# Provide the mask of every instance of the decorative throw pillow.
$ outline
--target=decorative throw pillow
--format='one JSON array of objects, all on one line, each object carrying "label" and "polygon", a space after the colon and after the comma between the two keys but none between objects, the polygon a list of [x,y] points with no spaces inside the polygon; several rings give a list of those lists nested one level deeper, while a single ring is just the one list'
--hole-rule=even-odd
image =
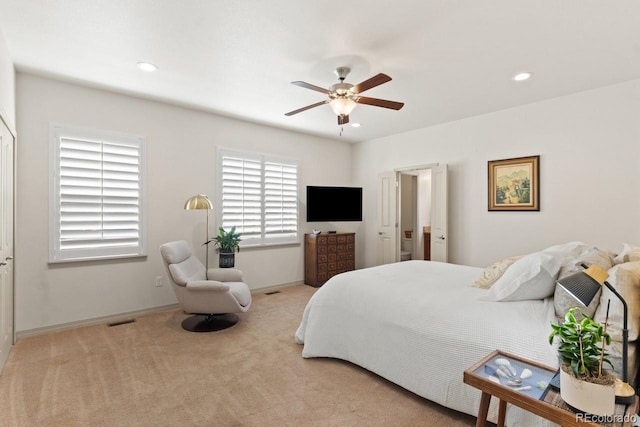
[{"label": "decorative throw pillow", "polygon": [[[638,338],[640,327],[640,262],[628,262],[615,266],[608,271],[609,277],[607,280],[625,300],[628,306],[628,317],[629,339],[630,343]],[[605,286],[600,297],[600,302],[594,318],[597,322],[604,323],[606,317],[607,307],[607,302],[610,300],[608,327],[607,331],[615,341],[622,341],[623,313],[623,306],[619,299]]]},{"label": "decorative throw pillow", "polygon": [[583,252],[576,258],[570,260],[563,265],[557,277],[562,278],[579,271],[583,271],[582,263],[588,265],[586,266],[596,265],[607,271],[615,265],[613,256],[608,251],[601,250],[596,247],[593,247]]},{"label": "decorative throw pillow", "polygon": [[524,256],[515,256],[513,257],[504,259],[497,262],[488,267],[483,271],[482,276],[475,281],[472,286],[478,288],[484,289],[488,289],[502,276],[509,266],[510,266],[518,260]]},{"label": "decorative throw pillow", "polygon": [[616,256],[614,260],[617,265],[622,263],[640,261],[640,247],[624,243],[623,250],[620,254]]},{"label": "decorative throw pillow", "polygon": [[512,264],[498,280],[494,284],[489,290],[488,294],[483,299],[493,301],[514,301],[542,299],[553,295],[555,284],[555,280],[562,264],[562,258],[550,254],[543,251],[527,255]]}]

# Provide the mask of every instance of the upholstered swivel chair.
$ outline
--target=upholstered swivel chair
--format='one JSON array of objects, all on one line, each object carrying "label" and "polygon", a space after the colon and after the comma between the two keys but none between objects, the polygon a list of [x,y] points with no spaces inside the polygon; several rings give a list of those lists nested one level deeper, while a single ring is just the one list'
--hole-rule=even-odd
[{"label": "upholstered swivel chair", "polygon": [[195,332],[207,332],[225,329],[237,323],[239,319],[235,313],[246,312],[250,307],[252,300],[248,286],[243,281],[241,270],[229,268],[220,269],[212,268],[207,271],[200,261],[193,255],[190,247],[186,241],[182,240],[163,244],[160,249],[163,260],[173,284],[173,288],[179,302],[185,312],[196,315],[187,318],[181,323],[184,329]]}]

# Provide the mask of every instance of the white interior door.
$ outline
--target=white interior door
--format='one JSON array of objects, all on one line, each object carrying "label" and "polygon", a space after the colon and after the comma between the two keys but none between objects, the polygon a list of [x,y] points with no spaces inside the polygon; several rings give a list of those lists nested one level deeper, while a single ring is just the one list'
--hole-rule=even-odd
[{"label": "white interior door", "polygon": [[447,164],[435,166],[431,170],[431,261],[448,262],[448,238],[447,217],[448,213],[447,180]]},{"label": "white interior door", "polygon": [[0,119],[0,371],[4,367],[14,340],[14,314],[13,261],[14,183],[14,138],[4,123]]},{"label": "white interior door", "polygon": [[397,232],[397,176],[396,172],[385,172],[379,175],[378,186],[378,265],[391,263],[399,261],[399,256]]}]

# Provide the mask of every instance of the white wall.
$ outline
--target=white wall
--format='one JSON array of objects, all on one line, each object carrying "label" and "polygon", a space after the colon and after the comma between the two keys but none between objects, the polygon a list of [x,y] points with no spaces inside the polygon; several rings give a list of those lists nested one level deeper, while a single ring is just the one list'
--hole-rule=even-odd
[{"label": "white wall", "polygon": [[[577,239],[602,248],[620,250],[623,242],[640,244],[640,193],[637,188],[640,177],[640,80],[621,84],[400,134],[358,144],[352,154],[354,161],[354,185],[364,186],[364,211],[369,212],[361,238],[365,244],[358,245],[356,257],[369,267],[376,262],[376,182],[378,173],[401,167],[439,162],[449,164],[449,260],[454,263],[485,266],[501,258],[533,251],[560,242]],[[541,212],[487,212],[487,161],[539,154],[541,167]]]},{"label": "white wall", "polygon": [[[271,128],[165,104],[29,75],[17,73],[17,107],[19,143],[16,263],[16,330],[21,331],[171,304],[176,302],[171,286],[155,287],[154,276],[165,275],[158,249],[163,242],[185,238],[204,262],[204,249],[200,247],[205,231],[205,211],[186,211],[182,208],[187,198],[198,193],[206,193],[215,201],[215,145],[293,157],[299,160],[301,199],[305,198],[305,185],[350,185],[351,146],[345,143]],[[48,197],[49,125],[51,121],[80,126],[143,135],[147,137],[148,182],[148,258],[140,260],[73,263],[49,265],[47,261],[48,235]],[[247,282],[253,289],[303,280],[303,245],[241,251],[236,257],[236,266],[243,270]],[[309,232],[315,225],[302,222],[302,232]],[[216,253],[211,250],[210,265],[218,263]],[[301,218],[306,207],[301,204]],[[212,214],[210,228],[215,224]]]},{"label": "white wall", "polygon": [[9,128],[12,132],[15,132],[15,73],[13,63],[10,57],[3,34],[0,29],[0,114],[8,124]]},{"label": "white wall", "polygon": [[424,259],[424,239],[424,227],[431,226],[431,169],[426,169],[419,172],[417,184],[418,190],[418,195],[417,200],[418,206],[417,213],[418,211],[416,242],[417,246],[416,259]]}]

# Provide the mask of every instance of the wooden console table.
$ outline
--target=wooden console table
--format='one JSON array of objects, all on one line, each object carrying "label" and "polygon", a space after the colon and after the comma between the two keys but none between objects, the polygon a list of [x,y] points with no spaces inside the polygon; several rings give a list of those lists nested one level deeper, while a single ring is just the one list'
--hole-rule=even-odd
[{"label": "wooden console table", "polygon": [[554,375],[556,370],[541,364],[507,353],[496,350],[464,372],[464,382],[482,391],[476,427],[484,427],[487,423],[487,418],[490,401],[493,395],[499,399],[498,427],[504,427],[507,403],[515,405],[564,427],[606,426],[611,427],[629,427],[633,425],[634,415],[638,412],[639,400],[637,395],[633,404],[627,405],[616,405],[615,414],[610,418],[622,421],[601,424],[586,421],[575,414],[570,409],[555,390],[549,390],[545,393],[541,390],[537,391],[542,396],[537,398],[531,395],[536,393],[536,390],[529,394],[519,391],[514,388],[491,381],[485,371],[485,366],[490,364],[498,357],[506,358],[515,366],[530,368],[534,373],[533,382],[539,378],[550,378]]}]

